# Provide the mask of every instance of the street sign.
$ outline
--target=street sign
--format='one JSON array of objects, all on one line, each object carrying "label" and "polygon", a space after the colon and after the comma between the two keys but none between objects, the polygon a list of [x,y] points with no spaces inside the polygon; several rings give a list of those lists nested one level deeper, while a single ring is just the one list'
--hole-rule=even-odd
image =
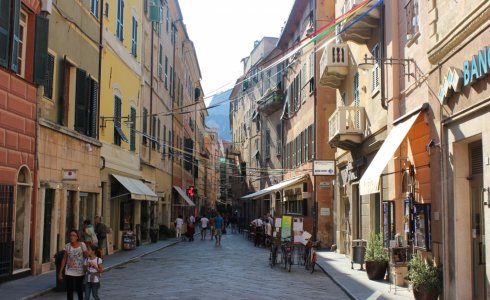
[{"label": "street sign", "polygon": [[315,160],[313,163],[313,175],[316,176],[324,176],[335,175],[335,161],[333,160]]}]

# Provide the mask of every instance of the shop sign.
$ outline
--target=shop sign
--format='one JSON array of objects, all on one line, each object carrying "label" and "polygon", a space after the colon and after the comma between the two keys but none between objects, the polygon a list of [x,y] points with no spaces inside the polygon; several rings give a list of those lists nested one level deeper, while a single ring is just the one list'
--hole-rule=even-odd
[{"label": "shop sign", "polygon": [[438,96],[439,101],[443,104],[446,99],[451,96],[452,92],[460,92],[462,87],[471,85],[481,78],[487,75],[490,71],[490,47],[486,46],[475,55],[472,56],[471,60],[464,61],[463,66],[463,71],[456,68],[450,68],[439,89]]},{"label": "shop sign", "polygon": [[316,176],[335,175],[335,161],[333,160],[315,160],[313,164],[313,175]]},{"label": "shop sign", "polygon": [[330,187],[330,183],[325,181],[326,182],[320,182],[319,186],[322,190],[324,188],[328,188]]}]

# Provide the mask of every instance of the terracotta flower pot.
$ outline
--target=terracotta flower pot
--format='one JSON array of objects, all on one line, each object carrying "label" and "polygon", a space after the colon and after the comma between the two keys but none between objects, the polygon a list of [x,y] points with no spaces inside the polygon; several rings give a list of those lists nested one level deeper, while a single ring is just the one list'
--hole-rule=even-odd
[{"label": "terracotta flower pot", "polygon": [[367,276],[371,280],[383,280],[385,276],[387,268],[387,262],[366,261],[365,263]]},{"label": "terracotta flower pot", "polygon": [[413,289],[414,298],[417,300],[437,300],[439,295],[439,291],[437,289],[433,289],[421,288],[418,290]]}]

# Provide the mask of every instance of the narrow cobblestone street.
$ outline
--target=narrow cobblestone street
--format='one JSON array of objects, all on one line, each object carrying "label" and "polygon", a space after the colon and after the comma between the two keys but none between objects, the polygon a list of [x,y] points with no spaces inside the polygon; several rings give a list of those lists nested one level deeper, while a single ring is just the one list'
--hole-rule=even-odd
[{"label": "narrow cobblestone street", "polygon": [[[262,248],[257,248],[238,234],[234,235],[226,234],[223,238],[221,247],[216,247],[214,242],[209,240],[209,235],[204,242],[198,238],[193,242],[182,242],[176,245],[143,257],[104,273],[102,279],[102,285],[99,295],[104,299],[246,299],[348,299],[345,293],[326,276],[320,268],[316,269],[314,274],[310,274],[301,266],[293,266],[290,273],[280,266],[271,269],[268,264],[268,251]],[[51,292],[40,299],[66,299],[65,293],[59,293]]]}]

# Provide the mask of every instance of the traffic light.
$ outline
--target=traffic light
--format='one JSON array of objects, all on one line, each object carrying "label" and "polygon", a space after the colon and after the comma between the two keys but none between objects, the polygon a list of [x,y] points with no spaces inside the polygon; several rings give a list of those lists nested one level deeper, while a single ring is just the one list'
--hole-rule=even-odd
[{"label": "traffic light", "polygon": [[194,186],[189,186],[186,190],[187,195],[192,198],[193,197],[197,194],[197,189],[194,188]]}]

